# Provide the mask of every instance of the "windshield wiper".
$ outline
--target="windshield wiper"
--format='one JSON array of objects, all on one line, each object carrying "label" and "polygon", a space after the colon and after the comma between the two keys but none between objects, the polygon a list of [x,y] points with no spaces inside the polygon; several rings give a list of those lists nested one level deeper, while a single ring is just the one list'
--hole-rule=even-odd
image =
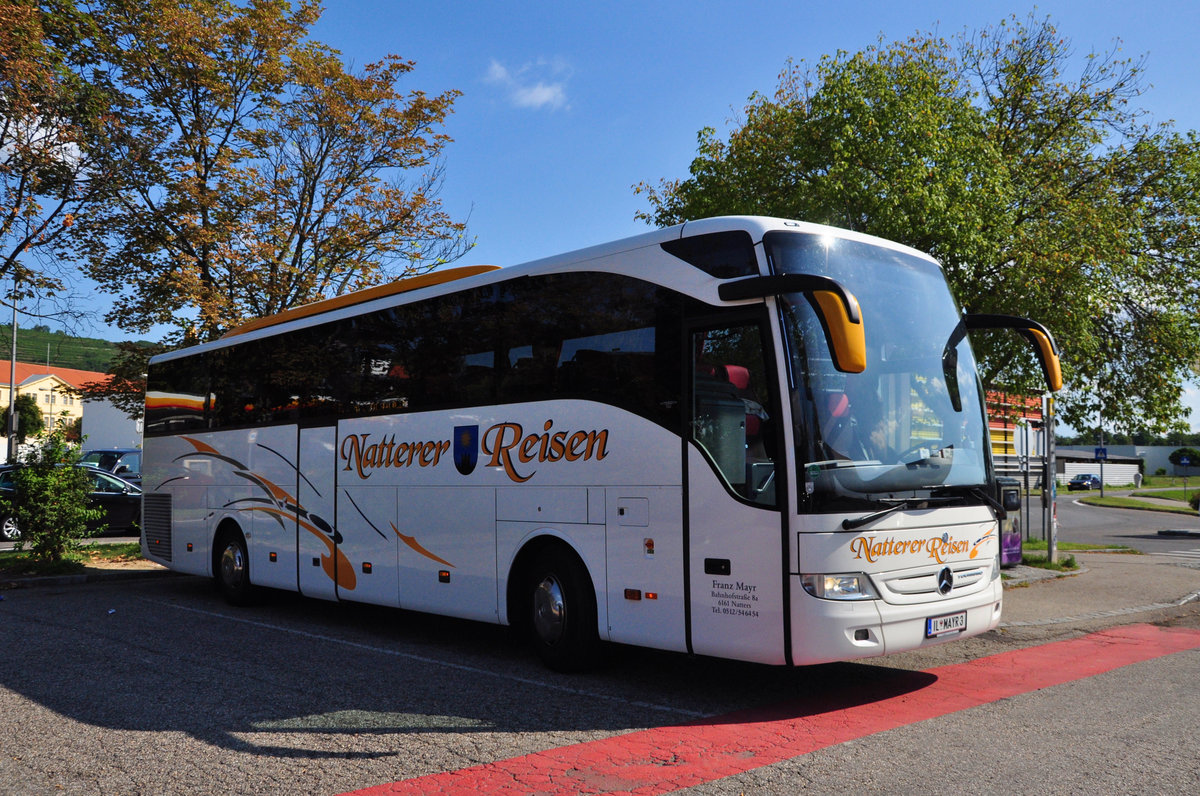
[{"label": "windshield wiper", "polygon": [[955,498],[932,496],[917,498],[906,498],[883,509],[855,518],[849,518],[842,521],[841,526],[844,530],[854,530],[895,512],[906,509],[920,509],[929,508],[931,503],[941,503],[952,502]]},{"label": "windshield wiper", "polygon": [[901,501],[888,507],[857,518],[848,518],[842,521],[842,529],[847,530],[854,530],[897,511],[908,508],[917,508],[928,502],[928,499],[913,499],[909,498]]}]

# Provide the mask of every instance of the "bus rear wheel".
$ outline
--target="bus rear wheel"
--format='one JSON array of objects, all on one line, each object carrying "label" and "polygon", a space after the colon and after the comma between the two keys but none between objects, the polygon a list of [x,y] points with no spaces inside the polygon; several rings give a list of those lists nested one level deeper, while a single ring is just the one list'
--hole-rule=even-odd
[{"label": "bus rear wheel", "polygon": [[247,605],[252,602],[253,592],[249,577],[249,564],[246,544],[240,531],[231,530],[221,535],[215,577],[219,588],[226,601],[234,605]]},{"label": "bus rear wheel", "polygon": [[579,671],[597,664],[600,645],[597,629],[597,613],[594,591],[583,563],[573,554],[559,549],[547,549],[538,554],[529,572],[526,593],[529,630],[534,647],[544,664],[555,671],[566,672]]}]

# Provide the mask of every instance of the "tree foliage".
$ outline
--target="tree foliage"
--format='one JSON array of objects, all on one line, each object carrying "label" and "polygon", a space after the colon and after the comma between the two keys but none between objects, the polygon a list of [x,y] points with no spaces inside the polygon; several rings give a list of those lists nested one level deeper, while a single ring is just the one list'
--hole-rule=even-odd
[{"label": "tree foliage", "polygon": [[[755,94],[725,140],[706,127],[687,179],[635,186],[650,202],[640,218],[661,225],[717,214],[752,213],[805,219],[875,234],[930,252],[941,261],[957,297],[972,311],[1026,315],[1047,323],[1062,348],[1067,389],[1058,402],[1060,417],[1078,428],[1099,416],[1120,429],[1162,431],[1181,425],[1181,384],[1200,361],[1200,194],[1200,142],[1194,132],[1176,133],[1169,124],[1150,125],[1135,103],[1144,89],[1142,63],[1112,53],[1091,53],[1079,61],[1049,20],[1015,19],[950,41],[930,34],[824,57],[814,66],[788,64],[773,97]],[[998,331],[972,334],[987,386],[1041,392],[1040,373],[1019,338]]]},{"label": "tree foliage", "polygon": [[91,276],[116,298],[108,321],[141,333],[160,323],[180,328],[173,342],[209,340],[247,319],[432,267],[462,255],[469,248],[464,223],[452,221],[440,208],[441,152],[449,139],[440,129],[458,92],[430,96],[397,88],[414,66],[392,55],[355,73],[346,71],[336,52],[306,38],[319,13],[316,3],[305,0],[294,7],[282,0],[100,0],[94,4],[95,50],[124,97],[120,139],[106,150],[103,166],[119,175],[122,190],[78,224],[75,253],[85,256]]},{"label": "tree foliage", "polygon": [[[35,437],[45,429],[45,422],[35,395],[29,394],[17,395],[16,405],[18,426],[17,424],[16,438],[19,443],[25,443],[28,437]],[[4,409],[3,422],[6,429],[11,405],[6,405]]]},{"label": "tree foliage", "polygon": [[114,184],[113,174],[99,164],[99,154],[108,144],[112,130],[113,96],[103,74],[94,70],[88,46],[90,20],[69,4],[51,0],[39,4],[28,0],[0,0],[0,279],[16,279],[21,287],[7,293],[10,301],[33,295],[44,297],[61,295],[68,290],[70,281],[45,252],[74,233],[74,222],[109,194]]},{"label": "tree foliage", "polygon": [[1169,462],[1174,465],[1181,466],[1183,458],[1188,458],[1189,462],[1189,466],[1200,466],[1200,450],[1188,447],[1181,447],[1171,452],[1168,458]]},{"label": "tree foliage", "polygon": [[107,366],[108,379],[82,384],[81,391],[86,398],[107,400],[115,407],[134,420],[143,416],[148,363],[151,357],[169,350],[170,346],[160,343],[133,342],[125,341],[116,344],[116,351]]}]

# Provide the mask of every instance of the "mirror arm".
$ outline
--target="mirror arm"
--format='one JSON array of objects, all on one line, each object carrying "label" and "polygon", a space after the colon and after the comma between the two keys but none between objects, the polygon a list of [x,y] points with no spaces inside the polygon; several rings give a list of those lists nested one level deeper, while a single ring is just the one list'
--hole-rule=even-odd
[{"label": "mirror arm", "polygon": [[968,313],[963,315],[962,322],[965,329],[1011,329],[1022,335],[1035,347],[1049,390],[1055,392],[1062,388],[1061,363],[1059,357],[1059,350],[1049,330],[1041,324],[1033,320],[1017,316],[993,314],[974,314]]},{"label": "mirror arm", "polygon": [[734,301],[792,293],[803,293],[808,294],[818,291],[824,291],[836,294],[852,323],[861,323],[862,319],[857,301],[842,284],[832,278],[811,274],[780,274],[776,275],[759,276],[721,283],[718,287],[718,296],[725,301]]}]

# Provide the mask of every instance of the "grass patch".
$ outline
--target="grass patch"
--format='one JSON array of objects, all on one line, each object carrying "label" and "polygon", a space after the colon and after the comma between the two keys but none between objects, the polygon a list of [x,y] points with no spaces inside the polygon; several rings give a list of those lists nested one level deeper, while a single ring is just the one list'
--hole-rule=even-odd
[{"label": "grass patch", "polygon": [[125,542],[123,543],[109,543],[88,545],[81,552],[83,557],[89,561],[111,561],[116,562],[133,561],[142,559],[140,542]]},{"label": "grass patch", "polygon": [[[1074,551],[1078,552],[1099,551],[1109,551],[1116,550],[1139,554],[1137,551],[1124,545],[1100,545],[1065,542],[1059,541],[1056,545],[1058,551]],[[1023,542],[1023,551],[1047,551],[1048,543],[1044,540],[1028,540]]]},{"label": "grass patch", "polygon": [[1190,488],[1186,491],[1182,489],[1147,492],[1135,492],[1131,493],[1131,497],[1157,498],[1178,501],[1182,503],[1187,503],[1192,495],[1198,494]]},{"label": "grass patch", "polygon": [[0,551],[0,577],[22,577],[78,574],[84,571],[87,565],[103,561],[112,562],[134,561],[142,558],[139,542],[89,545],[76,552],[69,554],[62,562],[36,562],[27,551]]},{"label": "grass patch", "polygon": [[1164,505],[1153,504],[1130,497],[1090,497],[1079,500],[1084,504],[1093,506],[1157,511],[1195,516],[1196,512],[1185,503],[1181,503],[1179,507]]},{"label": "grass patch", "polygon": [[1076,570],[1079,568],[1078,562],[1073,555],[1069,555],[1064,558],[1060,558],[1058,562],[1049,562],[1048,556],[1024,553],[1022,559],[1022,563],[1027,566],[1063,572],[1068,572]]},{"label": "grass patch", "polygon": [[[1150,488],[1183,487],[1185,483],[1185,479],[1181,476],[1144,476],[1142,483],[1142,488]],[[1196,482],[1196,477],[1192,475],[1188,480],[1192,482]]]},{"label": "grass patch", "polygon": [[1060,561],[1053,563],[1049,562],[1047,553],[1048,543],[1044,540],[1030,540],[1023,542],[1022,553],[1022,564],[1029,566],[1063,572],[1069,572],[1079,569],[1079,564],[1073,555],[1062,556],[1061,553],[1068,551],[1082,552],[1093,551],[1106,551],[1117,550],[1136,554],[1136,551],[1123,545],[1105,546],[1081,543],[1058,542],[1056,546]]},{"label": "grass patch", "polygon": [[82,572],[85,566],[81,556],[69,555],[65,560],[54,562],[34,561],[27,552],[9,551],[0,551],[0,577],[22,577],[76,574]]}]

